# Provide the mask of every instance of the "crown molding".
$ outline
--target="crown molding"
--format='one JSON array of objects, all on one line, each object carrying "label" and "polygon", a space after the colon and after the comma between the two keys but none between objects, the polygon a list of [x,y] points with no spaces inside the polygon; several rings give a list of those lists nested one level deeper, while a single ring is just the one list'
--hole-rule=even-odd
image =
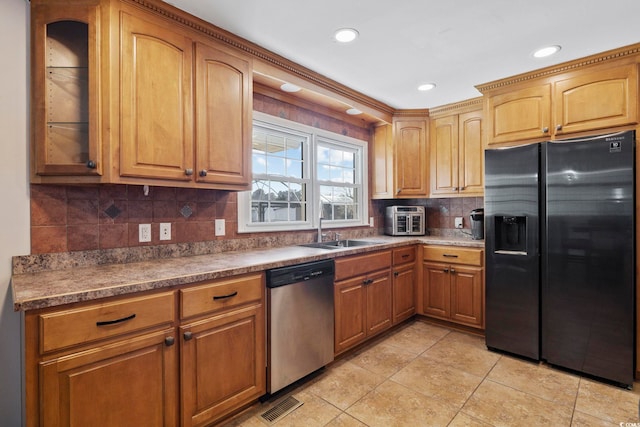
[{"label": "crown molding", "polygon": [[598,64],[610,62],[626,58],[640,57],[640,43],[623,47],[560,64],[521,74],[475,86],[482,94],[492,90],[511,85],[547,77],[563,73]]},{"label": "crown molding", "polygon": [[300,78],[334,94],[341,96],[380,112],[383,117],[393,115],[395,109],[375,99],[365,95],[283,57],[201,19],[164,2],[153,0],[126,0],[128,1],[181,24],[210,38],[214,39],[238,50],[242,51],[256,59],[263,61],[277,68]]}]

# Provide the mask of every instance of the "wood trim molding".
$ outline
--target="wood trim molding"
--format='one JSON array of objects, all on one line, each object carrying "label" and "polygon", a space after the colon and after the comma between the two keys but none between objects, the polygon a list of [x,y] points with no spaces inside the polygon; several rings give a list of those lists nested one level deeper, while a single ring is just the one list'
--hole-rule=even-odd
[{"label": "wood trim molding", "polygon": [[638,57],[637,61],[640,61],[640,43],[631,45],[612,50],[571,61],[560,64],[521,74],[475,86],[481,93],[483,93],[503,87],[523,82],[567,72],[588,66],[626,58]]},{"label": "wood trim molding", "polygon": [[436,107],[429,109],[429,113],[430,117],[432,117],[452,114],[465,113],[471,111],[481,110],[483,106],[484,97],[478,97],[467,100],[455,103],[448,104],[441,106]]},{"label": "wood trim molding", "polygon": [[429,117],[430,113],[430,109],[408,109],[404,110],[395,110],[392,117],[397,118],[416,117],[425,118]]}]

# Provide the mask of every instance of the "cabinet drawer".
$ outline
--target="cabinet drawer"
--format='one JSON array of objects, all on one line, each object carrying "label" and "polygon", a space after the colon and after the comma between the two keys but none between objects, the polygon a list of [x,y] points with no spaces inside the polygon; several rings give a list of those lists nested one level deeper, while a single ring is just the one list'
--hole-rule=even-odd
[{"label": "cabinet drawer", "polygon": [[339,258],[335,260],[335,281],[341,280],[358,275],[361,275],[376,271],[381,269],[390,267],[392,258],[390,250],[361,255],[345,258]]},{"label": "cabinet drawer", "polygon": [[410,246],[412,247],[401,248],[393,250],[393,265],[398,265],[406,263],[410,263],[415,261],[415,246]]},{"label": "cabinet drawer", "polygon": [[155,326],[170,324],[175,321],[174,292],[168,292],[159,294],[127,299],[108,303],[93,304],[80,308],[75,308],[39,316],[40,335],[41,339],[40,346],[41,353],[70,346],[107,338]]},{"label": "cabinet drawer", "polygon": [[427,261],[431,261],[482,266],[483,264],[483,249],[437,246],[423,246],[423,259]]},{"label": "cabinet drawer", "polygon": [[238,306],[254,301],[262,301],[264,285],[263,280],[263,273],[246,276],[238,277],[208,283],[194,287],[180,290],[180,308],[181,318],[185,318],[206,313],[218,311]]}]

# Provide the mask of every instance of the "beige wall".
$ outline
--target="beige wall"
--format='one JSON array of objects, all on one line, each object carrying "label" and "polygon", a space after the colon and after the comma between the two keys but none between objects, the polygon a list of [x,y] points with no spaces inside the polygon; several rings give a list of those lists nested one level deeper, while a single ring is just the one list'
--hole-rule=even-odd
[{"label": "beige wall", "polygon": [[22,404],[20,350],[20,315],[13,311],[10,283],[11,271],[11,256],[29,253],[29,215],[28,158],[28,20],[29,3],[25,0],[0,0],[0,57],[3,65],[0,69],[0,191],[3,201],[0,211],[0,397],[0,423],[5,426],[21,426],[21,410]]}]

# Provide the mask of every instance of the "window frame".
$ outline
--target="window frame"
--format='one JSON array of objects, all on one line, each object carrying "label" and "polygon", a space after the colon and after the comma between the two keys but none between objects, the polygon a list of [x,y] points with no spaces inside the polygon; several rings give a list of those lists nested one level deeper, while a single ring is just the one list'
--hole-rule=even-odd
[{"label": "window frame", "polygon": [[[308,136],[308,146],[303,148],[303,172],[308,173],[308,179],[303,176],[302,180],[292,179],[291,182],[308,182],[306,190],[306,202],[307,218],[303,221],[292,221],[257,223],[251,223],[251,195],[253,191],[253,173],[251,179],[252,189],[238,193],[238,233],[249,233],[308,230],[317,228],[320,214],[320,185],[332,185],[331,181],[318,181],[317,148],[319,144],[325,146],[344,147],[355,152],[356,162],[354,184],[348,186],[358,188],[359,195],[356,200],[359,210],[360,218],[352,220],[345,219],[339,220],[322,219],[323,228],[336,228],[364,226],[369,225],[368,216],[369,205],[368,192],[368,142],[263,113],[253,111],[253,126],[258,126],[265,129],[272,129],[278,132],[290,133],[294,135]],[[344,186],[340,183],[332,183],[338,186]],[[360,167],[360,172],[358,175],[358,162]]]}]

